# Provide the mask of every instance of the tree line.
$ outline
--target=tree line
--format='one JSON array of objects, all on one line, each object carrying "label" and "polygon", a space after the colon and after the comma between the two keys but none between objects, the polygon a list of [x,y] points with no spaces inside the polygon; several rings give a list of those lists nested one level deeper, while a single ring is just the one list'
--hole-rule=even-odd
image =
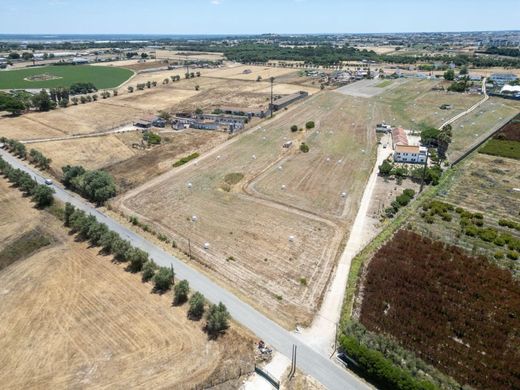
[{"label": "tree line", "polygon": [[[173,304],[178,306],[188,302],[187,316],[193,320],[200,320],[206,312],[204,329],[211,338],[216,338],[229,327],[230,315],[224,303],[210,304],[207,308],[205,297],[199,292],[195,292],[189,297],[190,289],[188,280],[183,280],[175,284],[175,273],[173,267],[160,267],[149,257],[148,253],[131,245],[129,241],[122,239],[119,234],[109,229],[107,225],[98,221],[94,216],[86,213],[67,202],[63,210],[63,219],[64,225],[81,240],[89,241],[93,245],[101,248],[104,254],[113,255],[116,261],[128,263],[126,270],[133,273],[142,272],[142,282],[153,281],[153,292],[162,294],[173,288]],[[14,168],[0,156],[0,173],[5,177],[17,188],[26,195],[30,196],[37,208],[46,208],[54,203],[54,190],[46,185],[40,185],[27,173],[19,169]]]},{"label": "tree line", "polygon": [[[22,159],[27,159],[27,150],[25,145],[17,140],[11,139],[4,137],[0,137],[0,143],[2,143],[6,146],[7,150],[18,157]],[[46,170],[50,167],[52,160],[39,151],[35,149],[30,149],[29,154],[29,161],[39,168]]]},{"label": "tree line", "polygon": [[19,189],[24,195],[32,197],[30,198],[35,204],[37,208],[42,208],[47,207],[53,204],[54,200],[53,194],[54,190],[48,186],[39,184],[27,173],[19,169],[14,168],[0,156],[0,173],[12,183],[14,187]]}]

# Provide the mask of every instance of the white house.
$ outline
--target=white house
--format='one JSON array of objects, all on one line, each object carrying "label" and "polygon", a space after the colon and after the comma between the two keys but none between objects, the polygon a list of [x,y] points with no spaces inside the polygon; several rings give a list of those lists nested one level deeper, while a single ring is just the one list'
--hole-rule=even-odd
[{"label": "white house", "polygon": [[425,163],[426,159],[427,152],[427,148],[414,145],[396,145],[394,153],[394,161],[404,163]]}]

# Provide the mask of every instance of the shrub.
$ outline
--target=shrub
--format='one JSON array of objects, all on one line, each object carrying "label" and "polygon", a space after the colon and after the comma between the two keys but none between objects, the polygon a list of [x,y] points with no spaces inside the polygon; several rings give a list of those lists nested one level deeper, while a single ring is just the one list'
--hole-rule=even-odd
[{"label": "shrub", "polygon": [[507,243],[506,242],[503,236],[499,236],[495,238],[493,242],[494,242],[495,245],[499,246],[503,246]]},{"label": "shrub", "polygon": [[406,206],[410,202],[411,198],[406,195],[404,193],[396,197],[397,204],[398,202],[400,206]]},{"label": "shrub", "polygon": [[300,146],[300,151],[302,151],[304,153],[308,153],[310,149],[308,145],[304,142],[302,142]]},{"label": "shrub", "polygon": [[46,185],[38,185],[35,189],[32,198],[38,208],[42,208],[50,206],[54,200],[53,193],[54,195],[54,190]]},{"label": "shrub", "polygon": [[478,228],[474,225],[469,225],[465,227],[464,232],[467,236],[473,237],[477,236],[479,232]]},{"label": "shrub", "polygon": [[359,343],[355,338],[344,335],[340,336],[340,344],[342,348],[347,354],[351,358],[356,361],[362,371],[367,377],[371,381],[379,388],[390,389],[401,389],[414,390],[418,389],[431,390],[435,389],[434,385],[425,381],[418,381],[405,371],[395,366],[378,351],[371,350]]},{"label": "shrub", "polygon": [[174,286],[174,295],[173,304],[177,305],[181,305],[182,304],[188,300],[189,288],[189,284],[187,280],[183,280]]},{"label": "shrub", "polygon": [[196,292],[190,297],[189,302],[188,316],[190,319],[197,320],[201,319],[204,313],[205,309],[205,300],[204,296],[200,293]]},{"label": "shrub", "polygon": [[500,259],[504,258],[504,252],[502,251],[496,251],[494,254],[494,258],[496,259]]},{"label": "shrub", "polygon": [[157,267],[157,265],[151,260],[150,260],[145,263],[143,267],[142,280],[143,282],[147,282],[153,278],[155,274]]},{"label": "shrub", "polygon": [[308,121],[307,123],[306,121],[305,128],[307,129],[311,129],[315,127],[315,125],[314,121]]},{"label": "shrub", "polygon": [[293,132],[297,132],[298,130],[298,126],[296,125],[292,125],[290,129],[292,133]]},{"label": "shrub", "polygon": [[173,283],[174,276],[174,272],[172,268],[164,267],[159,267],[153,279],[154,281],[154,291],[161,293],[166,291],[170,288]]},{"label": "shrub", "polygon": [[194,159],[200,156],[200,154],[198,153],[194,153],[190,155],[182,158],[173,164],[173,167],[177,167],[181,166]]},{"label": "shrub", "polygon": [[493,242],[497,237],[497,231],[494,229],[490,228],[486,228],[484,229],[480,229],[478,233],[479,237],[483,240],[487,242]]},{"label": "shrub", "polygon": [[507,253],[507,257],[512,260],[517,260],[519,258],[519,254],[515,251],[513,250],[509,250]]},{"label": "shrub", "polygon": [[405,189],[403,192],[403,194],[409,197],[409,198],[413,198],[415,195],[415,191],[412,189]]}]

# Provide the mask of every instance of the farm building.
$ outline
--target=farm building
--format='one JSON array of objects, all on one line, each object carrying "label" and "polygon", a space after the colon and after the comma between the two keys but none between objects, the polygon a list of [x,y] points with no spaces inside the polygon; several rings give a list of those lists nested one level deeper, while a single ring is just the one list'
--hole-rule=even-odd
[{"label": "farm building", "polygon": [[394,149],[395,149],[397,145],[408,145],[408,138],[403,128],[397,127],[392,130],[392,144]]},{"label": "farm building", "polygon": [[395,148],[394,155],[394,162],[411,163],[422,163],[426,162],[427,148],[414,145],[402,145],[398,144]]},{"label": "farm building", "polygon": [[255,117],[263,118],[268,114],[268,110],[265,110],[261,108],[254,108],[234,107],[220,107],[220,110],[225,114],[237,116],[247,116],[250,120],[250,118]]},{"label": "farm building", "polygon": [[180,129],[190,128],[206,130],[222,130],[230,132],[228,133],[233,133],[243,128],[247,122],[247,117],[241,116],[235,116],[219,114],[206,114],[194,115],[182,113],[172,119],[172,128],[176,130],[182,130]]},{"label": "farm building", "polygon": [[271,107],[273,111],[277,111],[295,102],[308,96],[308,92],[304,91],[300,91],[298,92],[290,95],[284,96],[274,101]]},{"label": "farm building", "polygon": [[503,84],[509,83],[516,80],[518,78],[515,74],[507,73],[495,73],[491,75],[489,79],[494,82],[500,85],[505,85]]}]

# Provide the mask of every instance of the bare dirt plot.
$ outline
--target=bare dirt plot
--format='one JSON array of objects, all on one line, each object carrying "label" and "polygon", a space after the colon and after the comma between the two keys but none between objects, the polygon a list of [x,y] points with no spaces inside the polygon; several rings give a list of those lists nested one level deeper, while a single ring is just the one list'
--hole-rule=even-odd
[{"label": "bare dirt plot", "polygon": [[452,161],[462,154],[474,143],[491,131],[498,125],[516,114],[520,111],[520,102],[512,100],[508,100],[495,97],[491,97],[488,101],[479,106],[476,110],[464,116],[460,119],[452,123],[452,141],[447,151]]},{"label": "bare dirt plot", "polygon": [[59,141],[55,141],[36,143],[30,144],[30,147],[40,151],[45,155],[52,159],[51,166],[55,173],[61,175],[61,168],[66,165],[81,165],[87,169],[98,169],[110,164],[130,158],[136,155],[136,151],[129,146],[125,145],[116,135],[110,135],[98,137],[82,138]]},{"label": "bare dirt plot", "polygon": [[[233,326],[223,338],[217,341],[210,341],[201,329],[201,323],[187,320],[185,307],[171,307],[171,295],[158,296],[150,294],[151,285],[141,283],[138,276],[128,273],[105,257],[99,255],[97,249],[87,249],[87,244],[75,242],[55,219],[49,226],[61,241],[51,248],[40,251],[23,261],[17,262],[0,272],[0,311],[0,347],[4,352],[0,357],[2,387],[9,389],[30,388],[36,389],[95,388],[179,388],[186,389],[228,381],[229,388],[234,388],[240,374],[251,372],[254,358],[250,336]],[[32,209],[28,200],[22,198],[18,191],[7,189],[6,180],[0,179],[2,199],[10,192],[9,206],[17,209],[17,213],[9,216],[8,224],[18,223],[19,215],[41,214],[43,220],[53,219],[49,215]]]},{"label": "bare dirt plot", "polygon": [[[447,120],[466,110],[477,102],[482,99],[482,95],[456,93],[440,91],[433,91],[432,88],[444,82],[441,81],[428,80],[409,80],[396,87],[390,89],[376,98],[378,102],[385,104],[388,110],[385,116],[386,122],[396,126],[401,126],[411,129],[417,129],[418,125],[422,122],[432,126],[440,126]],[[450,110],[440,110],[441,104],[449,104],[454,107]]]},{"label": "bare dirt plot", "polygon": [[[282,158],[287,157],[288,152],[281,147],[285,137],[290,136],[289,126],[297,119],[302,121],[315,104],[327,113],[325,106],[339,100],[348,105],[347,98],[331,92],[328,98],[312,98],[289,111],[278,114],[272,124],[266,123],[265,128],[247,133],[234,139],[198,161],[149,182],[124,195],[120,200],[119,207],[128,214],[136,214],[162,232],[171,235],[182,249],[189,251],[187,239],[191,240],[191,250],[201,264],[208,268],[213,276],[236,289],[243,295],[254,296],[254,305],[286,326],[309,322],[321,299],[322,293],[335,262],[336,255],[346,229],[319,215],[320,208],[315,214],[296,208],[289,202],[278,201],[274,195],[272,199],[264,199],[244,193],[243,186]],[[353,184],[351,197],[340,201],[349,203],[348,218],[357,207],[360,184],[367,180],[369,168],[363,177],[362,171],[371,164],[357,164],[360,172],[347,180]],[[360,131],[360,137],[353,136],[351,142],[355,144],[360,143],[358,150],[366,146],[366,159],[370,160],[366,129],[360,126],[355,132]],[[316,150],[322,147],[332,154],[334,142],[316,144]],[[229,174],[237,174],[238,181],[226,182]],[[302,161],[301,172],[308,168],[309,161]],[[334,201],[341,197],[339,193],[334,193]],[[202,249],[207,241],[209,249]],[[330,194],[324,190],[324,199]],[[338,149],[333,154],[341,154]],[[196,215],[196,223],[191,219]]]},{"label": "bare dirt plot", "polygon": [[394,82],[384,86],[381,86],[382,80],[374,79],[372,80],[362,80],[337,88],[335,91],[346,95],[358,97],[369,98],[376,96],[382,93],[391,88],[394,88],[403,83],[407,80],[399,79],[394,81]]},{"label": "bare dirt plot", "polygon": [[124,107],[130,107],[139,110],[154,113],[159,109],[169,110],[184,100],[199,94],[194,88],[191,90],[184,90],[168,88],[165,88],[155,88],[151,93],[144,93],[124,94],[121,98],[116,100],[106,101],[112,105],[116,105]]},{"label": "bare dirt plot", "polygon": [[[131,157],[119,161],[111,160],[109,164],[105,165],[104,169],[113,175],[116,181],[120,193],[137,186],[171,169],[173,163],[183,156],[196,152],[203,154],[208,150],[223,142],[228,137],[225,133],[200,130],[185,130],[187,131],[172,133],[160,133],[164,140],[164,144],[155,147],[149,151],[139,153]],[[128,144],[128,139],[129,133],[124,135],[117,135],[116,137]]]},{"label": "bare dirt plot", "polygon": [[280,119],[272,122],[265,126],[265,135],[270,136],[272,131],[284,133],[288,140],[293,140],[294,144],[293,149],[298,149],[302,136],[300,132],[292,133],[288,130],[292,124],[296,124],[302,129],[307,121],[314,120],[317,127],[304,138],[310,149],[310,153],[289,153],[252,182],[250,188],[264,196],[282,203],[321,215],[340,217],[353,217],[369,171],[373,165],[372,156],[375,143],[374,127],[378,120],[376,106],[372,103],[331,92],[322,94],[311,100],[307,101]]},{"label": "bare dirt plot", "polygon": [[[204,76],[222,78],[255,81],[260,76],[264,80],[269,80],[270,77],[276,77],[295,72],[293,69],[283,68],[278,68],[248,65],[240,65],[238,66],[228,67],[212,70],[204,71]],[[251,72],[247,72],[249,69]]]}]

